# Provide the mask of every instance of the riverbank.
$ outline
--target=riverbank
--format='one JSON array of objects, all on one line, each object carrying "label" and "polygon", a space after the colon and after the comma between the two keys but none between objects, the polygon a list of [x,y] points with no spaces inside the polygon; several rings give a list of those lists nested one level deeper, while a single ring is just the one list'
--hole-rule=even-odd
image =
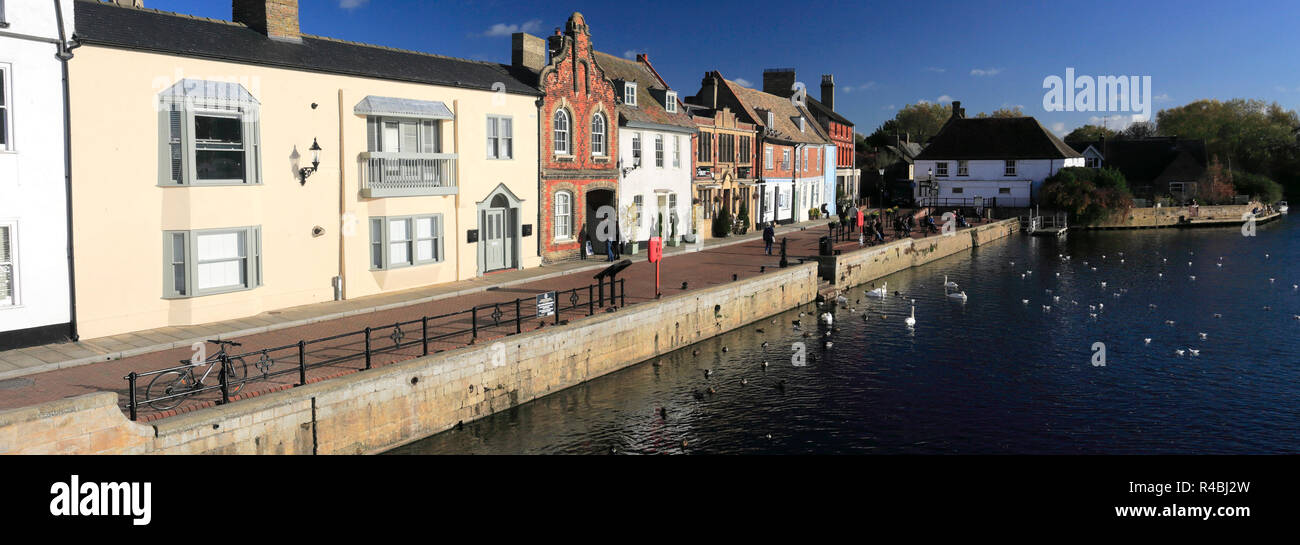
[{"label": "riverbank", "polygon": [[[393,364],[161,420],[146,426],[128,421],[122,413],[115,392],[100,392],[0,413],[0,453],[220,453],[347,454],[379,452],[410,442],[721,334],[815,300],[819,288],[818,264],[809,263],[760,273],[737,280],[651,300],[555,326]],[[910,239],[835,256],[835,283],[846,286],[871,280],[873,275],[930,262],[1018,231],[1015,219],[959,231],[953,235]],[[739,254],[712,257],[734,268]]]},{"label": "riverbank", "polygon": [[[1095,225],[1080,227],[1089,230],[1128,229],[1177,228],[1240,225],[1247,221],[1243,219],[1254,210],[1263,206],[1259,203],[1252,203],[1244,205],[1202,206],[1194,207],[1160,207],[1132,208],[1125,215],[1108,218]],[[1254,221],[1258,224],[1272,221],[1280,217],[1280,213],[1257,215]]]}]

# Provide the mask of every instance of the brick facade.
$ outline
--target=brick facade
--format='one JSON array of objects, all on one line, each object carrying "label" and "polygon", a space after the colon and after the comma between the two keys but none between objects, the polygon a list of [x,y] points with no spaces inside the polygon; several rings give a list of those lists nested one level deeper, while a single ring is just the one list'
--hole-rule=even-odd
[{"label": "brick facade", "polygon": [[301,41],[301,34],[299,24],[299,11],[298,0],[234,0],[232,7],[232,20],[246,25],[274,39],[290,41]]},{"label": "brick facade", "polygon": [[[539,126],[542,149],[540,160],[541,182],[539,188],[541,253],[545,263],[578,257],[578,234],[587,221],[589,193],[594,190],[608,190],[612,192],[610,206],[617,206],[618,154],[618,121],[614,88],[595,61],[588,27],[581,13],[574,13],[569,19],[565,31],[550,38],[551,61],[539,73],[539,87],[545,93]],[[572,238],[557,240],[555,236],[555,194],[562,189],[573,193]],[[558,110],[564,110],[570,118],[569,154],[556,154],[554,120]],[[604,115],[606,150],[603,155],[593,155],[591,137],[593,117],[597,114]]]}]

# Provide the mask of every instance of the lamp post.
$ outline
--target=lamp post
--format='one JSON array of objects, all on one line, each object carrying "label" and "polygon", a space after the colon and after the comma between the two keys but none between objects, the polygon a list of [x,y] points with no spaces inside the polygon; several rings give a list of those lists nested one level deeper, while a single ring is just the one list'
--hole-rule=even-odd
[{"label": "lamp post", "polygon": [[305,185],[307,178],[317,171],[320,163],[320,153],[322,149],[315,138],[313,140],[313,144],[309,149],[313,155],[312,167],[303,167],[299,169],[300,185]]}]

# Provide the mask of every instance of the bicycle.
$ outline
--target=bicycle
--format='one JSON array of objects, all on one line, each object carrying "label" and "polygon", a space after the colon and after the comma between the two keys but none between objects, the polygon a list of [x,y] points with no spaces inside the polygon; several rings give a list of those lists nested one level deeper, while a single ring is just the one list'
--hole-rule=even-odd
[{"label": "bicycle", "polygon": [[[150,381],[145,393],[146,402],[156,410],[168,410],[177,407],[189,397],[206,387],[204,383],[221,362],[225,362],[228,393],[232,395],[242,390],[247,372],[245,360],[240,357],[228,357],[226,350],[227,346],[237,347],[242,345],[234,341],[208,340],[207,342],[219,345],[221,349],[203,362],[195,363],[190,360],[180,360],[188,367],[169,371],[160,374]],[[209,367],[201,376],[196,378],[194,368],[205,364]],[[167,398],[156,401],[159,398]]]}]

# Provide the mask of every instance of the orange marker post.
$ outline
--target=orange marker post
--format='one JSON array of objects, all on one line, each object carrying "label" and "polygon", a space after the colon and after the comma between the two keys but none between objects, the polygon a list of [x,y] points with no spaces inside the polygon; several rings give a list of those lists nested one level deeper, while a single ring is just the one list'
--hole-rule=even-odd
[{"label": "orange marker post", "polygon": [[655,264],[655,290],[656,298],[661,297],[660,282],[660,263],[662,260],[662,241],[661,237],[651,237],[649,240],[649,261]]}]

